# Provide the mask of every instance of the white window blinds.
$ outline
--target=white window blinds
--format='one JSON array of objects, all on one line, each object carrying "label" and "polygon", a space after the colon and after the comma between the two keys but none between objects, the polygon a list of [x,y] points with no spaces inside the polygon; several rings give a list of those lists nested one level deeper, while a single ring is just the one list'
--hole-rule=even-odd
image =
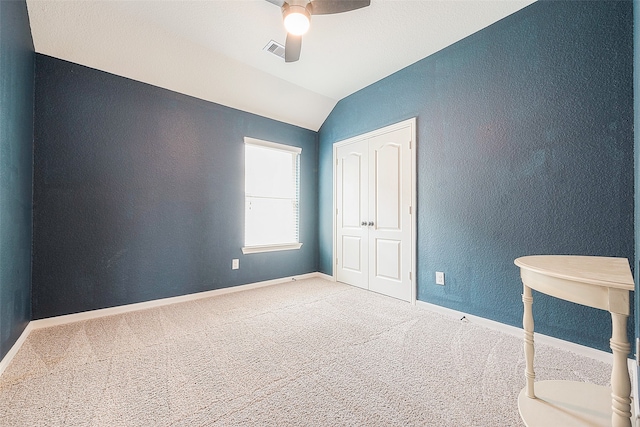
[{"label": "white window blinds", "polygon": [[291,249],[300,248],[298,223],[299,205],[299,157],[301,148],[245,137],[245,232],[244,253]]}]

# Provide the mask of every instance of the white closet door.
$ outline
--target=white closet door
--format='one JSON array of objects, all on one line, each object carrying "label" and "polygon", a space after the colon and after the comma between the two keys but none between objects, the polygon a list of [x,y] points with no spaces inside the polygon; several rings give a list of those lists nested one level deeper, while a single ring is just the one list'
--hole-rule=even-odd
[{"label": "white closet door", "polygon": [[412,222],[410,209],[412,200],[412,158],[410,149],[413,130],[408,126],[396,130],[336,147],[336,249],[337,253],[336,280],[411,302],[412,294],[412,282],[410,276],[412,261]]},{"label": "white closet door", "polygon": [[367,253],[368,249],[368,191],[368,147],[367,140],[337,148],[337,236],[337,280],[346,283],[367,289],[369,270]]},{"label": "white closet door", "polygon": [[369,216],[373,223],[369,228],[369,289],[387,295],[410,302],[412,292],[409,274],[411,270],[411,215],[410,211],[411,201],[411,158],[410,151],[411,131],[408,127],[369,139]]}]

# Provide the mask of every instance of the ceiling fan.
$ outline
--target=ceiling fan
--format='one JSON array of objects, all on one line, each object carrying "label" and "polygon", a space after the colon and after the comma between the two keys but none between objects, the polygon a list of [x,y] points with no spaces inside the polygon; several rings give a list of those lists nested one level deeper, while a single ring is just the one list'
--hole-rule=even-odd
[{"label": "ceiling fan", "polygon": [[366,7],[370,5],[370,0],[266,0],[269,2],[280,7],[282,11],[285,28],[287,29],[287,35],[285,47],[285,62],[297,62],[300,56],[302,41],[302,35],[309,29],[310,23],[311,15],[323,15],[341,13]]}]

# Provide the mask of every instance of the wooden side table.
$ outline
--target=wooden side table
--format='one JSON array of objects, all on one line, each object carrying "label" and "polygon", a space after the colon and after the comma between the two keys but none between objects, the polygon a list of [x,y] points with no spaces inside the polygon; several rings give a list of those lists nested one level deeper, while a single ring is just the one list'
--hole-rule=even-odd
[{"label": "wooden side table", "polygon": [[[634,290],[634,283],[627,259],[603,257],[552,255],[518,257],[514,262],[520,268],[523,285],[523,297],[524,311],[523,320],[526,387],[519,393],[518,404],[521,417],[527,427],[546,426],[598,426],[631,427],[631,386],[627,363],[630,347],[626,333],[627,318],[630,311],[629,292]],[[612,318],[612,335],[610,344],[613,354],[613,366],[611,378],[611,388],[573,381],[548,381],[534,382],[535,377],[533,365],[534,351],[534,323],[532,311],[532,289],[562,299],[587,306],[609,311]]]}]

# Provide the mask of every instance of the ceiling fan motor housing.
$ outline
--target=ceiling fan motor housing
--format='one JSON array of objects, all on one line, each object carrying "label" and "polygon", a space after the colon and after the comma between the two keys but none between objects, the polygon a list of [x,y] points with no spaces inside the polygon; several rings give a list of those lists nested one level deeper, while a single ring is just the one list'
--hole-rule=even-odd
[{"label": "ceiling fan motor housing", "polygon": [[346,12],[366,7],[370,5],[370,0],[287,0],[267,0],[268,2],[281,7],[283,17],[284,25],[287,31],[287,37],[285,45],[285,62],[295,62],[299,60],[302,41],[302,35],[310,28],[310,19],[312,14],[325,15]]}]

